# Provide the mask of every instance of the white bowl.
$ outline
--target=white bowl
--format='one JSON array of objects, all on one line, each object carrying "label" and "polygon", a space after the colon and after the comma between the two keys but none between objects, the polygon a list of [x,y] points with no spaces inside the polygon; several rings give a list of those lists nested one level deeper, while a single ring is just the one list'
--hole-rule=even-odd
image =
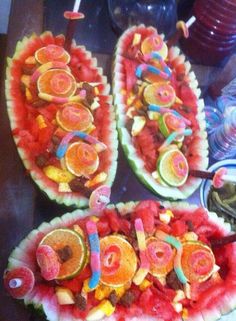
[{"label": "white bowl", "polygon": [[[234,159],[230,159],[226,160],[220,161],[216,163],[209,167],[208,171],[215,171],[220,168],[223,167],[227,168],[228,172],[228,174],[232,174],[236,176],[236,160]],[[202,206],[206,207],[207,209],[207,198],[212,184],[212,180],[205,180],[207,179],[203,180],[201,185],[200,188],[200,199]]]}]

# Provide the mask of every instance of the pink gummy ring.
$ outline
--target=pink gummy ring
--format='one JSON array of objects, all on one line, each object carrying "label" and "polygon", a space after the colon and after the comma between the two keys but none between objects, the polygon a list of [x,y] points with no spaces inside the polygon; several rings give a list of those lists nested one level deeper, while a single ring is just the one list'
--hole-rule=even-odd
[{"label": "pink gummy ring", "polygon": [[66,11],[64,13],[64,18],[68,19],[69,20],[77,20],[82,19],[86,16],[84,14],[80,12]]}]

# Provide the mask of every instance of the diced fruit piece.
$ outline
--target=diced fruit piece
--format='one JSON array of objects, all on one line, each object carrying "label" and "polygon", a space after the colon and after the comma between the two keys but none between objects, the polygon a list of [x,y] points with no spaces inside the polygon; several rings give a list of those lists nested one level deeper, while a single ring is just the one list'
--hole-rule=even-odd
[{"label": "diced fruit piece", "polygon": [[158,277],[164,276],[170,272],[173,269],[174,265],[174,258],[176,253],[174,249],[167,243],[161,241],[154,237],[150,237],[146,242],[147,250],[146,249],[147,257],[151,265],[150,269],[150,273]]},{"label": "diced fruit piece", "polygon": [[183,251],[181,261],[182,268],[185,275],[190,282],[203,282],[211,276],[214,269],[215,263],[215,259],[214,255],[212,251],[208,246],[203,243],[196,241],[189,241],[184,243],[183,244]]},{"label": "diced fruit piece", "polygon": [[63,47],[51,44],[49,46],[43,47],[39,49],[35,52],[35,57],[37,61],[41,64],[44,64],[48,62],[55,61],[63,62],[67,64],[69,63],[70,59],[70,55],[65,51]]},{"label": "diced fruit piece", "polygon": [[56,294],[57,300],[60,306],[61,305],[70,305],[75,303],[74,296],[71,290],[67,288],[61,287],[56,287]]},{"label": "diced fruit piece", "polygon": [[74,179],[74,175],[73,175],[68,171],[60,169],[59,168],[52,165],[49,165],[45,167],[44,166],[43,170],[46,176],[55,182],[60,183],[68,183]]},{"label": "diced fruit piece", "polygon": [[73,174],[77,176],[83,176],[87,177],[92,174],[96,171],[99,165],[99,158],[97,153],[94,147],[93,146],[83,142],[76,142],[72,144],[68,147],[68,148],[65,155],[65,163],[68,170]]},{"label": "diced fruit piece", "polygon": [[176,116],[171,113],[166,113],[160,117],[159,118],[158,123],[159,121],[159,128],[161,132],[165,137],[169,136],[170,133],[177,130],[184,129],[186,126],[182,118]]},{"label": "diced fruit piece", "polygon": [[3,276],[4,280],[4,285],[7,290],[13,298],[20,299],[24,298],[25,296],[31,292],[34,286],[35,282],[35,278],[33,272],[28,268],[24,266],[20,267],[17,267],[13,269],[5,271]]},{"label": "diced fruit piece", "polygon": [[147,54],[154,52],[156,52],[160,55],[162,56],[163,60],[165,60],[167,56],[168,52],[168,50],[167,46],[163,40],[160,35],[153,35],[148,37],[143,40],[141,46],[141,50],[144,55]]},{"label": "diced fruit piece", "polygon": [[41,270],[41,274],[45,280],[51,280],[56,279],[59,273],[61,264],[60,264],[58,255],[57,254],[52,247],[51,247],[47,245],[39,245],[37,249],[36,254],[37,262]]},{"label": "diced fruit piece", "polygon": [[102,319],[106,316],[109,316],[114,313],[115,309],[115,308],[111,303],[109,300],[104,300],[97,306],[91,309],[88,314],[86,318],[87,321],[97,321]]},{"label": "diced fruit piece", "polygon": [[68,97],[72,96],[75,92],[77,88],[76,80],[75,79],[73,75],[67,71],[62,69],[51,69],[46,71],[45,71],[39,78],[37,82],[38,91],[41,93],[47,94],[58,97]]},{"label": "diced fruit piece", "polygon": [[82,131],[86,131],[91,125],[93,121],[93,117],[89,109],[78,103],[68,103],[58,110],[56,116],[57,123],[65,130],[68,131],[76,131],[74,130]]},{"label": "diced fruit piece", "polygon": [[157,162],[157,169],[161,177],[164,181],[164,182],[170,186],[175,186],[177,187],[183,185],[186,181],[188,177],[188,164],[186,159],[184,155],[179,150],[171,149],[162,153],[159,158]]},{"label": "diced fruit piece", "polygon": [[106,285],[111,286],[121,286],[129,282],[133,277],[136,271],[137,265],[137,258],[134,250],[130,244],[124,238],[114,235],[104,237],[100,240],[101,256],[101,282]]},{"label": "diced fruit piece", "polygon": [[137,136],[142,130],[146,123],[146,118],[143,116],[134,116],[133,118],[134,122],[133,123],[131,132],[132,136]]},{"label": "diced fruit piece", "polygon": [[93,187],[99,184],[104,182],[107,178],[107,173],[103,172],[102,172],[98,174],[93,178],[94,179],[88,180],[85,184],[85,186],[89,188]]},{"label": "diced fruit piece", "polygon": [[80,234],[79,234],[73,230],[64,228],[60,228],[52,231],[45,236],[40,243],[40,245],[47,245],[53,248],[55,252],[59,253],[59,254],[63,252],[66,248],[70,249],[70,256],[65,260],[61,264],[59,273],[56,279],[61,280],[71,278],[75,276],[82,271],[85,265],[87,258],[87,252],[85,243]]},{"label": "diced fruit piece", "polygon": [[175,99],[175,92],[174,88],[170,85],[165,83],[154,83],[149,85],[145,87],[143,95],[145,100],[147,104],[151,104],[163,107],[169,107],[174,103]]},{"label": "diced fruit piece", "polygon": [[111,189],[110,187],[105,185],[101,185],[92,192],[90,196],[89,203],[89,208],[94,209],[92,210],[100,211],[105,208],[105,207],[110,201]]}]

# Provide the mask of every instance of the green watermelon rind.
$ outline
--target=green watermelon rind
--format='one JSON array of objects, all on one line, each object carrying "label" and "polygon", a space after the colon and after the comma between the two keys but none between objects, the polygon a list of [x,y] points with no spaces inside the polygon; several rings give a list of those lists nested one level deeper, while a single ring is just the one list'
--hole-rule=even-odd
[{"label": "green watermelon rind", "polygon": [[[112,89],[114,98],[114,102],[116,110],[116,116],[119,139],[129,164],[140,181],[149,189],[154,193],[171,200],[186,199],[201,185],[201,179],[193,177],[189,178],[185,184],[179,188],[171,187],[167,187],[159,184],[145,168],[144,161],[139,156],[133,146],[132,138],[125,126],[127,117],[124,113],[125,108],[124,99],[121,93],[122,88],[124,88],[124,82],[125,76],[122,72],[122,65],[120,62],[121,58],[120,53],[122,49],[122,45],[124,40],[128,35],[145,27],[144,25],[140,25],[129,28],[125,31],[118,41],[115,51],[113,63],[113,70]],[[196,117],[199,123],[199,130],[193,135],[200,137],[201,141],[196,148],[197,155],[202,157],[198,169],[202,170],[207,169],[209,160],[208,159],[208,145],[206,127],[205,115],[203,111],[204,105],[204,101],[199,98],[201,94],[195,74],[191,69],[191,65],[187,60],[185,63],[185,57],[182,53],[180,56],[180,49],[176,47],[172,47],[170,50],[173,59],[178,56],[183,63],[185,64],[186,70],[190,80],[189,84],[198,99],[198,113]],[[153,32],[157,31],[152,27],[147,27],[147,29]]]},{"label": "green watermelon rind", "polygon": [[[67,206],[74,206],[80,208],[84,208],[88,206],[88,200],[87,198],[74,193],[63,193],[56,190],[47,184],[47,180],[50,180],[43,174],[39,173],[34,169],[36,165],[28,157],[24,149],[17,146],[20,138],[13,134],[13,138],[17,147],[18,153],[25,167],[29,172],[32,178],[41,191],[47,194],[50,199],[60,204],[63,204]],[[108,175],[106,180],[103,184],[111,187],[115,178],[117,168],[118,150],[118,136],[116,127],[114,106],[112,104],[112,98],[109,94],[110,90],[110,86],[107,82],[107,77],[103,75],[103,69],[98,67],[97,66],[97,59],[92,57],[91,52],[87,51],[84,46],[76,46],[83,50],[87,59],[91,61],[91,67],[96,68],[97,72],[101,76],[104,89],[101,94],[107,96],[107,102],[110,106],[110,122],[109,135],[105,139],[109,142],[110,156],[111,163],[108,171]],[[12,58],[7,58],[7,63],[5,87],[5,94],[7,102],[7,109],[12,131],[17,128],[17,104],[14,97],[11,94],[11,84],[14,79],[11,73],[12,69],[14,66],[14,61],[18,59],[27,47],[34,39],[38,37],[35,33],[29,37],[25,37],[20,41],[17,42],[15,53]],[[40,36],[41,40],[45,36],[52,36],[52,32],[46,31]],[[72,46],[76,47],[74,40]]]},{"label": "green watermelon rind", "polygon": [[[64,214],[63,216],[52,219],[49,223],[45,222],[41,224],[38,228],[30,232],[26,238],[22,240],[18,246],[13,250],[9,257],[8,264],[8,268],[14,268],[20,265],[25,265],[34,271],[36,262],[33,266],[31,262],[27,262],[27,255],[25,259],[21,258],[30,247],[30,252],[35,249],[36,250],[37,246],[44,234],[45,234],[56,228],[58,228],[72,225],[79,219],[83,218],[92,214],[89,209],[84,210],[78,209],[73,212]],[[235,293],[225,294],[225,303],[220,307],[216,307],[213,309],[206,310],[199,312],[195,315],[184,320],[187,321],[213,321],[217,320],[219,316],[227,314],[233,311],[236,307],[236,291]],[[32,296],[32,293],[25,297],[24,300],[25,305],[33,305],[36,310],[40,309],[40,311],[44,313],[48,320],[53,321],[57,321],[61,320],[59,315],[53,309],[50,309],[50,301],[44,298],[41,304],[36,292]],[[231,233],[231,227],[229,223],[225,222],[223,218],[217,216],[217,214],[212,212],[208,212],[209,221],[219,226],[224,233],[226,235]],[[167,208],[173,208],[177,210],[188,210],[192,211],[196,210],[199,206],[183,202],[173,202],[165,201],[160,203]],[[110,204],[107,208],[117,208],[120,214],[124,216],[132,211],[139,202],[131,201],[126,203]],[[36,240],[38,233],[43,233],[41,237]],[[46,303],[47,307],[44,307]],[[236,251],[236,244],[235,249]]]}]

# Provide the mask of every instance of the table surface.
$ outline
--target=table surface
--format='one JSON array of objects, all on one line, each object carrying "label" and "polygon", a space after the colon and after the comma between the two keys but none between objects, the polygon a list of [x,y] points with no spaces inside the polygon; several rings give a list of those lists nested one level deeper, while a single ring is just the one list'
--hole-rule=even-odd
[{"label": "table surface", "polygon": [[[7,264],[8,257],[12,249],[34,228],[44,221],[48,221],[73,209],[53,203],[39,190],[26,172],[20,159],[13,141],[6,111],[6,106],[4,92],[4,77],[5,71],[1,70],[0,113],[1,125],[0,129],[1,145],[0,170],[0,222],[2,229],[0,236],[0,280],[1,284],[0,291],[0,321],[39,321],[44,319],[9,297],[3,289],[1,276]],[[13,0],[11,9],[8,32],[7,55],[12,57],[17,40],[34,32],[39,34],[46,28],[56,33],[65,32],[65,24],[62,17],[63,11],[72,8],[74,1],[45,0],[24,0],[24,7],[22,11],[22,0]],[[94,51],[98,59],[98,64],[103,67],[106,74],[110,80],[111,53],[117,39],[116,34],[112,31],[108,17],[105,0],[98,1],[101,9],[96,11],[96,21],[88,17],[78,31],[76,37],[79,43],[86,44],[88,49]],[[158,199],[140,184],[128,166],[120,147],[117,175],[115,182],[112,188],[112,202],[146,199]],[[216,68],[212,68],[201,66],[193,66],[201,86],[204,90],[220,71]],[[193,203],[200,203],[198,190],[187,200]],[[104,34],[98,39],[98,30],[93,29],[95,22],[102,27]],[[90,6],[83,1],[84,13]],[[230,316],[227,320],[234,321],[236,317]],[[88,34],[85,26],[91,26]],[[91,40],[97,38],[97,43]]]}]

